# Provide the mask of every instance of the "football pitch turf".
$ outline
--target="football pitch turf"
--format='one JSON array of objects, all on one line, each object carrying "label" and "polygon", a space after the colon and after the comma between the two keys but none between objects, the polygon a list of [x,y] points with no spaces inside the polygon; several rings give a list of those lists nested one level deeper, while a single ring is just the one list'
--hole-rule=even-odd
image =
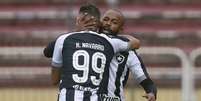
[{"label": "football pitch turf", "polygon": [[[0,101],[56,101],[57,97],[57,89],[55,88],[0,88]],[[178,88],[159,88],[158,91],[158,97],[157,101],[181,101],[181,90]],[[134,89],[128,88],[130,89],[126,89],[125,95],[126,93],[126,101],[146,101],[146,99],[142,97],[144,93],[144,91],[143,90],[138,88]],[[199,89],[197,89],[196,92],[197,101],[199,100],[197,99],[201,99],[201,88]]]}]

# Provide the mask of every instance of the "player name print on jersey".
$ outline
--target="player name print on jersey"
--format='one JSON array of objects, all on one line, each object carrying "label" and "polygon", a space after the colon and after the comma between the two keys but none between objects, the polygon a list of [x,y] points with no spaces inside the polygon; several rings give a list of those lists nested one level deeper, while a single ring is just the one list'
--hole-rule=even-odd
[{"label": "player name print on jersey", "polygon": [[76,48],[88,48],[97,50],[104,51],[104,45],[97,44],[93,43],[81,43],[77,42],[76,44]]}]

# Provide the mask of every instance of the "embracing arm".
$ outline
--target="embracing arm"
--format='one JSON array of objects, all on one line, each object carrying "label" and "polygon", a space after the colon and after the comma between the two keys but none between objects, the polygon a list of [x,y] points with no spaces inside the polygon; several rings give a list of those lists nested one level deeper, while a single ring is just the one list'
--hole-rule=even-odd
[{"label": "embracing arm", "polygon": [[146,95],[144,97],[148,99],[148,101],[155,101],[157,97],[157,87],[156,86],[150,78],[146,78],[148,79],[143,80],[140,84],[144,89],[146,93]]},{"label": "embracing arm", "polygon": [[157,95],[157,88],[153,81],[151,79],[149,75],[143,62],[140,56],[138,55],[137,55],[139,60],[141,64],[142,69],[145,75],[146,75],[146,79],[142,80],[140,83],[140,84],[143,88],[145,90],[146,94],[147,95],[143,96],[144,97],[149,101],[156,101]]},{"label": "embracing arm", "polygon": [[45,47],[43,51],[44,56],[48,58],[52,58],[54,50],[54,48],[56,40],[53,41],[48,44],[49,45]]},{"label": "embracing arm", "polygon": [[120,35],[127,38],[130,40],[129,44],[130,42],[130,47],[133,49],[139,49],[140,47],[140,40],[130,35]]},{"label": "embracing arm", "polygon": [[149,101],[156,101],[157,91],[156,85],[153,82],[150,78],[145,66],[141,58],[136,52],[135,49],[134,51],[130,51],[129,54],[128,60],[129,66],[130,69],[133,75],[133,76],[138,83],[143,87],[146,93],[146,95],[142,97],[148,98],[146,99]]},{"label": "embracing arm", "polygon": [[59,82],[61,78],[60,79],[61,72],[60,72],[63,66],[62,54],[63,44],[65,37],[65,35],[60,36],[54,43],[53,41],[54,49],[51,51],[53,51],[51,55],[52,55],[52,59],[51,66],[52,66],[51,71],[51,75],[52,83],[55,85],[59,84]]},{"label": "embracing arm", "polygon": [[52,84],[54,85],[58,85],[60,80],[60,68],[52,67],[51,70],[51,76]]}]

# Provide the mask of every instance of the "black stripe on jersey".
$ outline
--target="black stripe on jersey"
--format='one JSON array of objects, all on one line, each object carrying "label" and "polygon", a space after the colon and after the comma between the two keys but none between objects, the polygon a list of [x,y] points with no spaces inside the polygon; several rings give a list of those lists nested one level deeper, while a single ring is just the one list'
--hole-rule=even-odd
[{"label": "black stripe on jersey", "polygon": [[108,37],[113,38],[120,39],[120,40],[128,42],[129,40],[129,39],[123,36],[118,36],[108,35]]},{"label": "black stripe on jersey", "polygon": [[125,65],[127,61],[128,55],[130,53],[126,52],[121,52],[120,54],[124,56],[125,57],[124,61],[120,64],[118,66],[118,70],[117,70],[115,84],[116,88],[114,94],[119,97],[120,97],[120,78],[122,74],[125,67]]},{"label": "black stripe on jersey", "polygon": [[136,51],[134,51],[134,52],[138,58],[141,64],[141,66],[146,77],[149,78],[150,78],[148,73],[146,69],[146,67],[143,62],[141,57],[140,57]]},{"label": "black stripe on jersey", "polygon": [[70,90],[66,89],[66,101],[74,101],[75,91],[76,90]]},{"label": "black stripe on jersey", "polygon": [[102,101],[102,95],[100,94],[98,94],[98,101]]},{"label": "black stripe on jersey", "polygon": [[57,101],[59,101],[59,93],[57,96]]},{"label": "black stripe on jersey", "polygon": [[129,75],[130,72],[128,71],[130,71],[128,67],[127,69],[126,76],[124,77],[125,79],[123,81],[123,86],[124,88],[126,84],[128,79]]},{"label": "black stripe on jersey", "polygon": [[90,101],[90,96],[93,94],[91,92],[87,91],[84,92],[84,97],[83,101]]}]

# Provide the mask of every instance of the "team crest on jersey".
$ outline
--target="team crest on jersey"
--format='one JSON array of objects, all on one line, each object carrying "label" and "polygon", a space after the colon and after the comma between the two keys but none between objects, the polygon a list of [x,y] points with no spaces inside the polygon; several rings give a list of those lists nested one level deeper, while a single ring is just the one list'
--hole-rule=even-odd
[{"label": "team crest on jersey", "polygon": [[120,54],[116,56],[116,59],[119,64],[120,64],[124,61],[125,57],[122,55]]}]

